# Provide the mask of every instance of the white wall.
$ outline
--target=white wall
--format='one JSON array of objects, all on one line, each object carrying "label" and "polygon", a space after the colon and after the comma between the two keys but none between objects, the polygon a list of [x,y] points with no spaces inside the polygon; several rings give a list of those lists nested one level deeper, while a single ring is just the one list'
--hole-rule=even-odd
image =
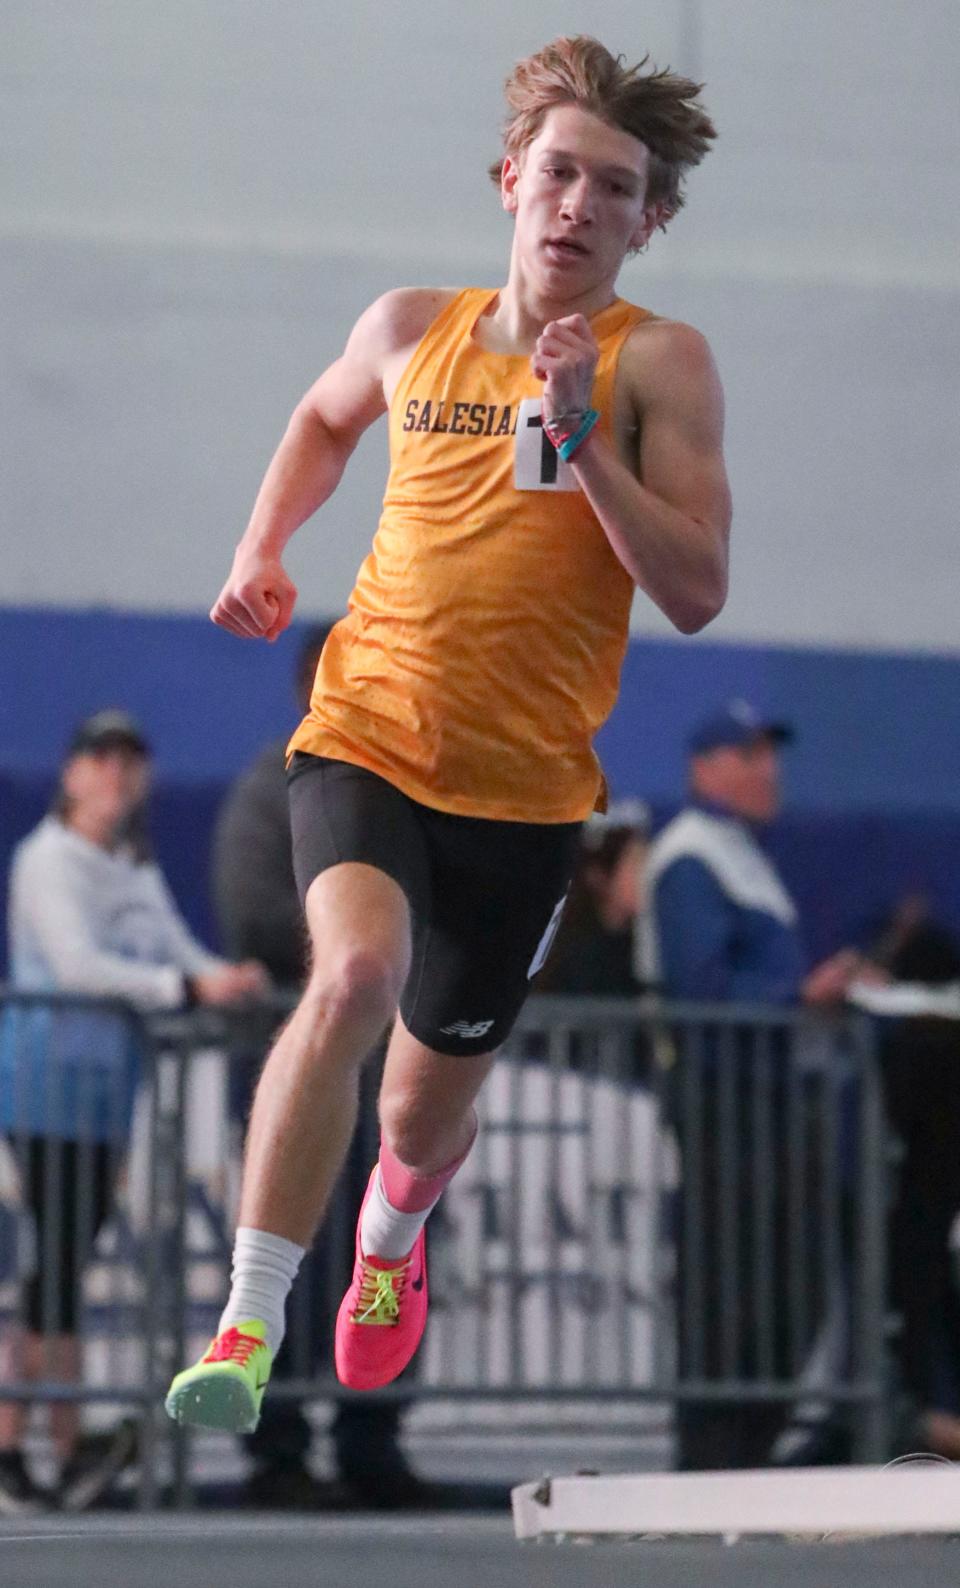
[{"label": "white wall", "polygon": [[[156,8],[131,0],[6,0],[0,98],[0,329],[2,333],[0,600],[204,610],[215,596],[265,463],[298,393],[337,351],[356,313],[377,293],[401,281],[497,282],[506,259],[510,227],[483,172],[498,150],[501,81],[512,61],[560,31],[591,30],[632,59],[649,46],[656,60],[702,74],[722,139],[690,184],[689,209],[620,280],[624,295],[697,323],[713,341],[728,392],[730,465],[737,505],[732,599],[709,637],[957,650],[955,610],[960,342],[960,30],[955,0],[654,0],[641,13],[627,3],[442,5],[423,1],[175,0]],[[365,441],[337,498],[289,555],[306,612],[340,608],[376,522],[386,449],[380,432]],[[638,600],[637,627],[660,632],[662,621]]]}]

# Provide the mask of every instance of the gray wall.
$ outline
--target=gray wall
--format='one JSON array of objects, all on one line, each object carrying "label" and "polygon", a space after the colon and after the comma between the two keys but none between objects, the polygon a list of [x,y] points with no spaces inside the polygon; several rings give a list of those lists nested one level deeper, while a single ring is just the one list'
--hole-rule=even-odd
[{"label": "gray wall", "polygon": [[[513,60],[559,32],[591,29],[613,48],[702,74],[722,140],[690,183],[689,210],[620,278],[623,295],[701,326],[714,345],[728,392],[730,465],[737,505],[732,597],[710,638],[956,650],[960,328],[960,16],[956,0],[656,0],[647,5],[485,4],[236,0],[5,0],[0,78],[0,328],[2,335],[0,602],[203,610],[215,597],[266,461],[298,394],[338,350],[357,312],[383,289],[406,281],[498,283],[509,249],[509,224],[483,171],[497,152],[501,81]],[[376,522],[386,454],[382,428],[362,444],[339,494],[289,553],[305,614],[341,607]],[[636,628],[660,633],[661,619],[638,598]]]}]

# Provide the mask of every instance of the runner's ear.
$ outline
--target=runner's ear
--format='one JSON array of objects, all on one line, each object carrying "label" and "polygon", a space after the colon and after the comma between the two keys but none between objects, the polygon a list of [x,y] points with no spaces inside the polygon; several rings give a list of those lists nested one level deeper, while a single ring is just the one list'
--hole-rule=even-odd
[{"label": "runner's ear", "polygon": [[519,160],[507,154],[503,161],[501,176],[501,198],[504,209],[509,213],[516,213],[518,202],[517,188],[520,176],[520,169]]}]

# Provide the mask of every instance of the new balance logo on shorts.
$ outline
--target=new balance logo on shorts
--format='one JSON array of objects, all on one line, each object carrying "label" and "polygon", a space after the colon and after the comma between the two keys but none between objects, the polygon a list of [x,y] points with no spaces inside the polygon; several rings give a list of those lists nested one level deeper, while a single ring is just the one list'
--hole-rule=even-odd
[{"label": "new balance logo on shorts", "polygon": [[442,1034],[456,1036],[466,1040],[480,1039],[493,1027],[494,1021],[491,1019],[472,1023],[465,1020],[459,1020],[441,1029]]}]

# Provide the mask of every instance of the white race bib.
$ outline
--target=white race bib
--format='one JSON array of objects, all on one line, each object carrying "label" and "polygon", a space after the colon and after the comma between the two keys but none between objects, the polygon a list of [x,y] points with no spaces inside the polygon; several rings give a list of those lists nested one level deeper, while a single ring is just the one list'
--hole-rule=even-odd
[{"label": "white race bib", "polygon": [[571,466],[562,460],[543,429],[541,413],[541,399],[529,398],[521,401],[515,434],[515,486],[517,490],[556,491],[578,491],[580,487]]}]

